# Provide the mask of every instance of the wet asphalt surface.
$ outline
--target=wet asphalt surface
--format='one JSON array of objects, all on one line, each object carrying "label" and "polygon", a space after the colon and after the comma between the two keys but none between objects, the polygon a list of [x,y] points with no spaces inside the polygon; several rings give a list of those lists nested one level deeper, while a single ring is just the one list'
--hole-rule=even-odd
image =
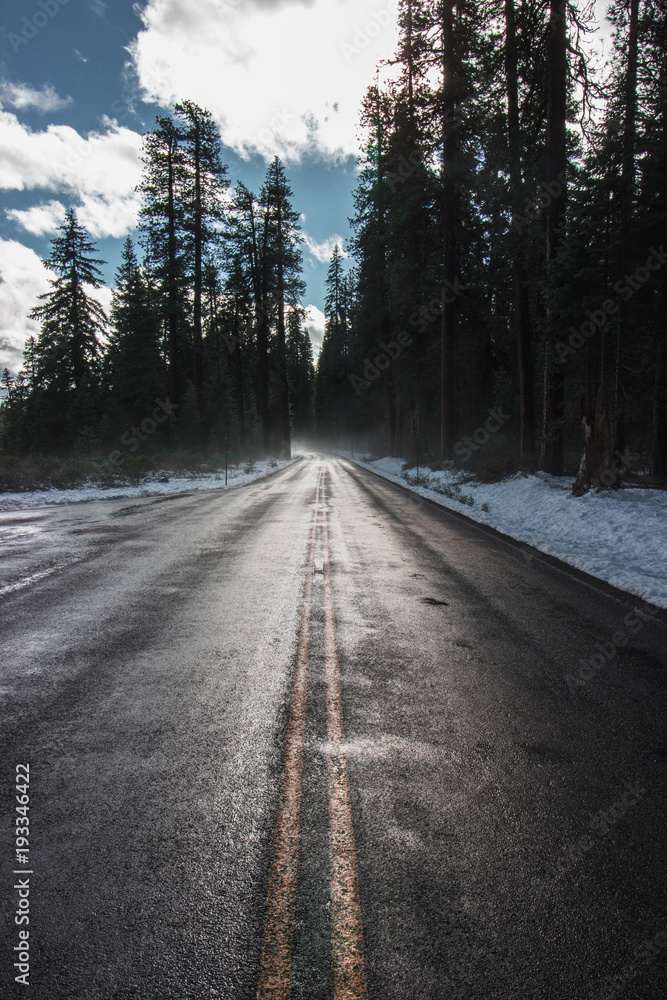
[{"label": "wet asphalt surface", "polygon": [[[0,514],[1,751],[3,952],[0,958],[0,997],[40,1000],[252,998],[256,995],[272,844],[316,480],[324,461],[338,646],[369,997],[373,1000],[605,1000],[660,1000],[667,995],[667,627],[664,614],[558,569],[340,459],[310,457],[261,482],[227,492],[89,503]],[[332,999],[324,676],[321,603],[313,606],[291,996],[297,1000]],[[30,765],[30,986],[15,984],[14,775],[21,762]]]}]

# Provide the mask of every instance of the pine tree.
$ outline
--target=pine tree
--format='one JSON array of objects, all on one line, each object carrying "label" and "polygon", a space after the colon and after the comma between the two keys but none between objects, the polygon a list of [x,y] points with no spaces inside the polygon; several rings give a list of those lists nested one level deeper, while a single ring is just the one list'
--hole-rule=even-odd
[{"label": "pine tree", "polygon": [[132,241],[128,236],[123,247],[121,264],[116,273],[116,285],[111,306],[112,331],[105,360],[105,386],[112,414],[111,425],[139,423],[150,415],[156,404],[156,399],[164,394],[166,389],[167,375],[159,337],[159,319],[151,291],[138,263]]},{"label": "pine tree", "polygon": [[305,313],[301,307],[294,307],[289,310],[287,322],[287,349],[288,377],[292,416],[295,436],[300,443],[304,443],[310,435],[312,426],[313,382],[314,377],[312,343],[304,323]]},{"label": "pine tree", "polygon": [[138,218],[142,234],[141,242],[146,251],[148,265],[161,285],[160,314],[166,328],[169,375],[169,395],[172,405],[179,406],[191,368],[186,296],[187,246],[183,201],[183,194],[187,180],[187,160],[183,142],[183,133],[170,117],[157,117],[157,129],[144,137],[144,175],[139,189],[145,198]]},{"label": "pine tree", "polygon": [[189,252],[193,299],[193,326],[194,384],[198,410],[203,409],[202,322],[202,298],[205,261],[214,256],[220,243],[222,226],[225,217],[223,195],[229,184],[221,157],[221,143],[219,131],[210,113],[200,108],[190,100],[175,105],[175,111],[179,120],[185,164],[185,174],[182,194],[184,227],[189,239]]},{"label": "pine tree", "polygon": [[[638,204],[642,237],[645,246],[659,248],[663,242],[667,216],[667,86],[667,0],[648,0],[643,6],[643,44],[638,76],[642,158],[640,164]],[[651,415],[650,470],[653,476],[667,477],[667,322],[667,268],[663,267],[655,274],[649,324],[649,339],[641,379],[652,386]]]},{"label": "pine tree", "polygon": [[513,234],[513,249],[512,272],[517,350],[517,365],[520,419],[520,452],[522,457],[531,457],[535,448],[535,412],[532,334],[528,290],[528,276],[526,262],[526,244],[522,214],[524,201],[522,140],[521,131],[519,84],[519,53],[514,0],[504,0],[505,28],[504,53],[504,63],[507,98],[507,160],[512,216],[517,231]]},{"label": "pine tree", "polygon": [[35,385],[32,392],[36,409],[35,447],[47,449],[63,450],[72,445],[80,433],[98,419],[99,383],[101,355],[100,337],[106,332],[107,320],[103,308],[90,292],[102,286],[100,268],[105,262],[93,256],[96,248],[76,219],[74,211],[70,210],[52,243],[51,253],[44,263],[56,276],[51,282],[52,290],[40,296],[41,303],[30,313],[31,317],[41,321],[41,332],[30,363],[35,367]]},{"label": "pine tree", "polygon": [[336,243],[333,251],[326,278],[325,313],[326,319],[324,336],[318,366],[318,405],[320,426],[340,445],[345,442],[347,432],[351,425],[350,410],[352,390],[349,381],[350,368],[347,290],[341,251]]},{"label": "pine tree", "polygon": [[287,306],[295,307],[305,288],[301,278],[302,262],[300,247],[302,240],[299,230],[299,213],[292,208],[291,202],[292,194],[280,159],[276,156],[268,169],[260,197],[260,202],[264,211],[264,232],[263,244],[265,256],[262,267],[265,278],[270,276],[270,285],[264,284],[265,302],[270,298],[274,303],[276,323],[275,362],[278,402],[280,451],[287,458],[291,453],[291,429],[287,359],[285,315]]},{"label": "pine tree", "polygon": [[253,285],[252,274],[245,265],[243,255],[236,246],[233,253],[228,259],[228,271],[225,286],[227,325],[225,340],[228,355],[231,355],[231,364],[233,368],[234,392],[238,441],[241,447],[245,449],[248,402],[248,391],[247,386],[251,360],[253,353],[252,332],[253,320]]},{"label": "pine tree", "polygon": [[31,428],[29,423],[28,404],[29,390],[25,380],[25,373],[21,370],[14,378],[5,367],[0,384],[5,388],[5,395],[0,408],[0,437],[3,453],[11,455],[22,455],[28,447]]},{"label": "pine tree", "polygon": [[268,209],[263,211],[253,193],[241,182],[235,187],[230,214],[230,244],[235,249],[228,256],[233,262],[232,269],[235,274],[235,285],[248,288],[252,301],[254,350],[256,355],[255,366],[255,397],[264,448],[268,452],[270,447],[269,390],[269,340],[270,304],[268,296],[269,276],[267,248],[268,238]]}]

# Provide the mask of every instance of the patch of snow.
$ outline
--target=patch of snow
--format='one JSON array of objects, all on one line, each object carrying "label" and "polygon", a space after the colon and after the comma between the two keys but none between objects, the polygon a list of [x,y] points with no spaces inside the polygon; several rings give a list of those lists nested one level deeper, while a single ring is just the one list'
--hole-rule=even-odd
[{"label": "patch of snow", "polygon": [[[615,491],[590,492],[579,498],[571,494],[572,477],[555,477],[542,473],[529,475],[519,474],[499,482],[482,484],[459,470],[434,471],[420,466],[420,480],[428,485],[410,485],[402,475],[403,460],[389,457],[366,463],[348,452],[336,453],[418,494],[490,527],[661,608],[667,608],[667,493],[663,490],[626,488]],[[414,467],[407,472],[413,479],[417,471]],[[451,491],[449,497],[437,491],[443,489]]]},{"label": "patch of snow", "polygon": [[[205,490],[227,489],[248,484],[262,478],[295,461],[297,457],[287,460],[277,460],[277,465],[271,466],[268,461],[256,462],[254,472],[244,472],[242,468],[229,468],[228,473],[228,486],[225,487],[225,470],[202,474],[172,473],[166,470],[153,473],[137,485],[109,487],[86,486],[75,489],[53,489],[10,493],[0,493],[0,511],[7,511],[95,500],[108,500],[166,495],[176,493],[188,493]],[[169,482],[159,482],[157,478],[169,476]]]}]

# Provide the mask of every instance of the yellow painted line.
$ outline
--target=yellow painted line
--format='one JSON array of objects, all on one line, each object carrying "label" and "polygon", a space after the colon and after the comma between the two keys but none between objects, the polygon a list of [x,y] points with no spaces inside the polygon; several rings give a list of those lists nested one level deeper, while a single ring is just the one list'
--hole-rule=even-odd
[{"label": "yellow painted line", "polygon": [[295,920],[295,905],[298,862],[300,815],[307,692],[307,677],[312,606],[314,552],[323,478],[323,467],[318,476],[315,505],[311,526],[295,669],[291,693],[288,725],[267,899],[263,944],[257,1000],[289,1000],[291,989],[292,946]]},{"label": "yellow painted line", "polygon": [[347,761],[341,745],[344,741],[341,680],[335,626],[335,613],[330,568],[328,523],[326,509],[323,514],[324,609],[327,704],[327,736],[335,750],[328,758],[330,839],[330,885],[331,897],[334,1000],[368,1000],[364,955],[363,932],[359,896],[357,864],[350,799]]}]

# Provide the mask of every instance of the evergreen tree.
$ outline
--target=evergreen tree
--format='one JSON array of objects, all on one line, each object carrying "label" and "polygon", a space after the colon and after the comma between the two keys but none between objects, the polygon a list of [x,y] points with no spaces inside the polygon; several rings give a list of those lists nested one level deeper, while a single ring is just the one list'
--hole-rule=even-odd
[{"label": "evergreen tree", "polygon": [[96,248],[76,219],[74,211],[70,210],[52,243],[51,253],[44,263],[56,276],[51,282],[51,291],[40,296],[41,303],[31,312],[31,317],[41,321],[41,332],[31,359],[35,382],[31,393],[35,409],[34,446],[39,449],[64,450],[72,445],[85,428],[96,422],[99,416],[99,383],[101,356],[101,337],[106,332],[107,320],[103,308],[90,292],[101,287],[101,267],[105,262],[93,256]]},{"label": "evergreen tree", "polygon": [[189,239],[190,272],[192,281],[193,307],[192,323],[194,384],[198,410],[203,408],[202,298],[205,262],[214,255],[220,243],[222,226],[225,216],[222,196],[229,183],[226,174],[226,166],[222,164],[220,135],[211,114],[189,101],[176,104],[175,111],[179,120],[185,164],[185,174],[182,194],[184,227]]},{"label": "evergreen tree", "polygon": [[312,345],[309,334],[304,324],[305,312],[300,306],[289,309],[287,323],[287,351],[288,377],[292,417],[295,437],[302,445],[309,438],[312,427],[312,414],[314,377]]},{"label": "evergreen tree", "polygon": [[[642,6],[642,46],[638,69],[640,145],[638,208],[643,246],[658,248],[662,246],[667,220],[667,0],[647,0]],[[651,385],[651,423],[650,470],[654,476],[667,477],[667,322],[667,269],[663,266],[655,275],[652,291],[648,325],[649,337],[641,371],[641,383]]]},{"label": "evergreen tree", "polygon": [[326,318],[325,331],[318,366],[318,426],[334,441],[343,445],[348,429],[351,425],[350,412],[352,390],[349,381],[350,368],[347,287],[343,266],[343,259],[339,246],[335,245],[326,278],[325,314]]},{"label": "evergreen tree", "polygon": [[300,246],[302,239],[299,232],[299,213],[292,208],[291,202],[292,194],[281,161],[276,156],[268,169],[260,197],[263,214],[264,233],[262,242],[265,258],[262,263],[262,272],[264,276],[264,301],[273,303],[276,328],[274,357],[280,448],[282,454],[288,458],[291,453],[291,430],[286,335],[286,310],[288,306],[295,307],[305,288],[301,275],[302,261]]},{"label": "evergreen tree", "polygon": [[183,133],[170,117],[158,117],[156,130],[144,137],[144,174],[139,189],[144,198],[139,220],[148,266],[160,284],[161,290],[159,309],[161,319],[166,329],[170,401],[178,407],[192,368],[190,362],[190,339],[187,318],[188,307],[186,288],[187,260],[187,244],[183,202],[183,194],[187,181],[187,158],[183,143]]},{"label": "evergreen tree", "polygon": [[160,345],[158,314],[149,285],[138,263],[132,241],[128,236],[123,247],[121,264],[116,273],[116,283],[111,309],[112,331],[105,360],[105,386],[112,415],[111,424],[137,424],[149,416],[156,404],[156,399],[166,393],[167,373]]},{"label": "evergreen tree", "polygon": [[252,301],[255,362],[255,397],[264,448],[268,452],[270,447],[269,392],[269,332],[270,316],[268,252],[268,209],[262,210],[254,195],[242,182],[235,189],[232,201],[230,220],[230,244],[235,249],[228,255],[233,262],[231,273],[235,273],[234,282],[236,289],[245,288]]}]

